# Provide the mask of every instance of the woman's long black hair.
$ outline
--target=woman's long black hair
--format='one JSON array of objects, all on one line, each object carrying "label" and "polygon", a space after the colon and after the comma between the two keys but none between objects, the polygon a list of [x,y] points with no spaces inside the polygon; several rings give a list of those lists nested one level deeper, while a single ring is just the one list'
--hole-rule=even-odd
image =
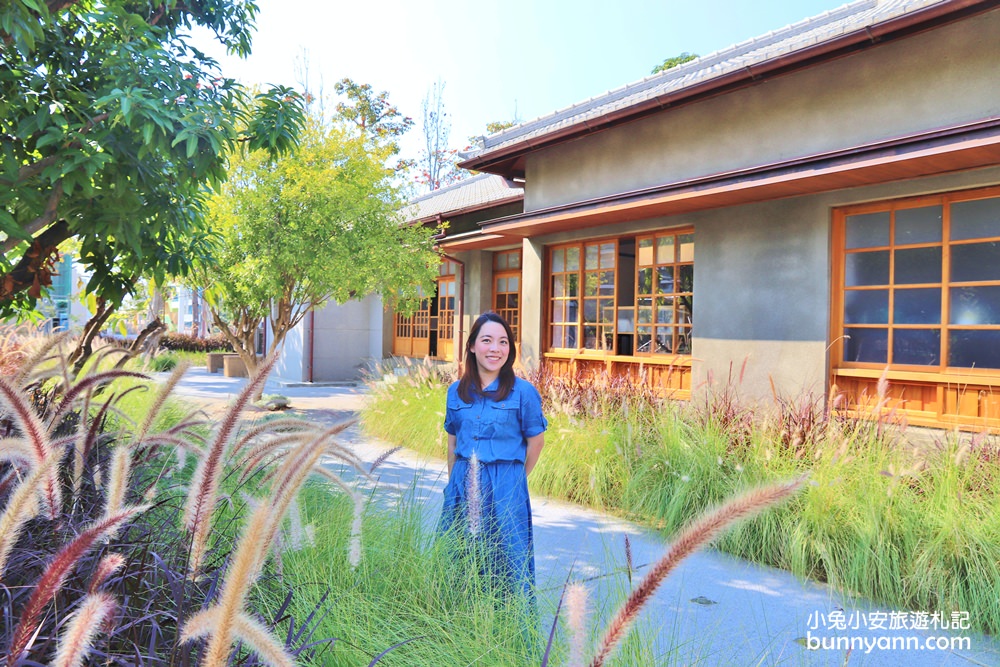
[{"label": "woman's long black hair", "polygon": [[516,346],[511,328],[504,318],[495,312],[487,311],[480,315],[473,324],[465,346],[464,368],[458,389],[459,396],[465,403],[472,403],[475,395],[483,395],[481,381],[473,348],[481,328],[488,322],[494,322],[500,324],[504,327],[509,343],[509,355],[499,372],[498,381],[498,389],[492,397],[495,400],[503,400],[510,394],[515,383],[515,377],[513,366],[516,356]]}]

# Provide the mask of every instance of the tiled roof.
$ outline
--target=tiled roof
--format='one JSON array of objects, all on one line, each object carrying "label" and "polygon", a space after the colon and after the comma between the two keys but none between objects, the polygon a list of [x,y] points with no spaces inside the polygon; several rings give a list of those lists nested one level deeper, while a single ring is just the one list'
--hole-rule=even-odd
[{"label": "tiled roof", "polygon": [[481,173],[452,185],[439,189],[410,201],[404,212],[405,220],[410,221],[422,220],[439,214],[445,215],[464,210],[485,208],[490,204],[513,200],[523,197],[524,192],[523,188],[503,177],[491,174]]},{"label": "tiled roof", "polygon": [[483,155],[529,140],[537,139],[561,129],[597,119],[610,113],[626,109],[666,94],[673,93],[749,67],[805,49],[936,4],[943,4],[943,0],[860,0],[691,61],[553,113],[485,137],[483,147],[462,156],[468,159]]}]

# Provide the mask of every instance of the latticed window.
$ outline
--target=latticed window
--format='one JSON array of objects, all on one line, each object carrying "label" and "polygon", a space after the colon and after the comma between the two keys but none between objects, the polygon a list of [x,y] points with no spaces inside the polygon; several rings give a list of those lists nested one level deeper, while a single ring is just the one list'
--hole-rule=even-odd
[{"label": "latticed window", "polygon": [[521,267],[521,250],[511,250],[494,253],[493,298],[493,309],[510,324],[515,340],[520,340],[520,292],[522,272]]},{"label": "latticed window", "polygon": [[868,365],[943,370],[947,368],[1000,369],[1000,199],[996,192],[962,193],[856,207],[837,212],[835,232],[841,252],[835,267],[840,303],[835,305],[834,319],[840,336],[841,365],[862,367]]},{"label": "latticed window", "polygon": [[693,320],[693,282],[694,234],[689,233],[660,233],[636,238],[636,304],[635,353],[690,354]]},{"label": "latticed window", "polygon": [[549,250],[549,349],[577,349],[601,351],[621,355],[690,355],[692,334],[694,234],[689,229],[555,246]]},{"label": "latticed window", "polygon": [[450,341],[454,335],[454,326],[456,302],[456,283],[457,263],[445,259],[439,266],[438,291],[438,329],[437,333],[439,341]]},{"label": "latticed window", "polygon": [[418,288],[418,294],[421,299],[418,309],[411,315],[405,316],[398,312],[395,317],[395,338],[402,338],[427,337],[429,331],[430,315],[430,301],[426,296],[422,288]]},{"label": "latticed window", "polygon": [[618,246],[616,239],[552,247],[550,251],[550,344],[552,348],[579,348],[609,351],[614,351],[617,258]]}]

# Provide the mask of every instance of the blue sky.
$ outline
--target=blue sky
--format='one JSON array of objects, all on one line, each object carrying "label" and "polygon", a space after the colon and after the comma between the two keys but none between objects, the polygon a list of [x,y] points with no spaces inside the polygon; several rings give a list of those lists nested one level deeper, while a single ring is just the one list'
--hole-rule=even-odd
[{"label": "blue sky", "polygon": [[637,0],[506,0],[381,0],[377,2],[318,2],[314,0],[259,0],[260,12],[252,56],[246,61],[226,57],[202,38],[197,43],[222,62],[224,74],[248,83],[297,83],[297,64],[307,55],[313,89],[318,89],[321,76],[326,93],[333,94],[333,84],[345,76],[389,92],[392,101],[418,124],[403,141],[404,155],[414,158],[420,146],[421,101],[431,85],[439,79],[445,83],[444,101],[452,122],[451,147],[462,148],[470,135],[482,134],[488,121],[513,119],[530,120],[645,77],[661,60],[685,51],[704,55],[843,5],[837,0],[703,0],[696,2]]}]

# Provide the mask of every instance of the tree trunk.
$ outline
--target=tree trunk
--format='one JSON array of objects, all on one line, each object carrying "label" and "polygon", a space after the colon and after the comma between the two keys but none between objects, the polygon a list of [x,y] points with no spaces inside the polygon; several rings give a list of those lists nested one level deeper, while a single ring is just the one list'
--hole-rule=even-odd
[{"label": "tree trunk", "polygon": [[[226,322],[215,308],[210,306],[209,309],[213,322],[221,331],[245,365],[250,376],[255,375],[258,368],[255,341],[256,333],[262,321],[262,318],[250,316],[243,312],[233,323]],[[254,401],[260,400],[262,394],[262,388],[253,397]]]},{"label": "tree trunk", "polygon": [[126,364],[128,360],[142,353],[147,353],[147,359],[151,359],[155,354],[161,334],[166,330],[166,325],[157,317],[150,321],[132,342],[128,349],[129,353],[123,356],[116,364],[115,368],[120,369]]},{"label": "tree trunk", "polygon": [[93,340],[103,328],[109,318],[115,311],[117,307],[110,304],[103,298],[97,297],[97,311],[85,325],[83,334],[78,342],[77,346],[70,356],[68,361],[73,364],[73,373],[79,373],[93,352]]}]

